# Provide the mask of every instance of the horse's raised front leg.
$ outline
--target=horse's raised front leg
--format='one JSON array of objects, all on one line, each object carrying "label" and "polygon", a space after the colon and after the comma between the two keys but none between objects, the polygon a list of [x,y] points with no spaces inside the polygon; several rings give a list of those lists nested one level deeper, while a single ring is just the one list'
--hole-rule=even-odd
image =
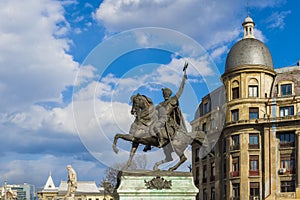
[{"label": "horse's raised front leg", "polygon": [[133,159],[133,155],[134,156],[139,145],[139,143],[133,142],[132,144],[131,153],[130,151],[130,156],[124,168],[124,169],[128,169],[131,165]]},{"label": "horse's raised front leg", "polygon": [[172,171],[176,170],[179,166],[187,160],[187,159],[183,153],[180,157],[180,159],[178,163],[174,166],[168,169],[168,171]]},{"label": "horse's raised front leg", "polygon": [[133,141],[134,139],[134,137],[132,135],[128,134],[116,134],[114,138],[113,147],[114,152],[117,153],[118,153],[119,149],[118,151],[117,144],[117,142],[119,138],[121,138],[127,141]]},{"label": "horse's raised front leg", "polygon": [[164,163],[171,162],[173,159],[171,155],[172,151],[172,149],[170,145],[170,144],[168,145],[163,148],[165,156],[165,159],[155,163],[154,168],[153,166],[153,170],[159,170],[159,167],[158,169],[159,165],[160,165]]}]

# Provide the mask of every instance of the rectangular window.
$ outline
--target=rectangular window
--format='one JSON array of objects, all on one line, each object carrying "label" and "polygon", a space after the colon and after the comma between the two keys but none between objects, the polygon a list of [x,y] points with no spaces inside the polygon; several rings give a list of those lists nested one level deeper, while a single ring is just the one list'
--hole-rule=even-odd
[{"label": "rectangular window", "polygon": [[201,149],[197,148],[195,150],[195,162],[198,162],[200,158],[200,150]]},{"label": "rectangular window", "polygon": [[208,113],[210,111],[209,107],[209,103],[207,101],[204,105],[204,114]]},{"label": "rectangular window", "polygon": [[280,168],[285,168],[286,171],[293,174],[294,172],[295,174],[295,160],[293,155],[281,155],[280,158]]},{"label": "rectangular window", "polygon": [[249,108],[249,119],[258,119],[259,117],[259,109],[257,108]]},{"label": "rectangular window", "polygon": [[205,134],[206,132],[206,123],[203,123],[202,126],[202,130]]},{"label": "rectangular window", "polygon": [[239,136],[240,135],[233,135],[232,138],[232,143],[231,150],[236,150],[240,149]]},{"label": "rectangular window", "polygon": [[215,188],[213,186],[211,189],[211,200],[215,200]]},{"label": "rectangular window", "polygon": [[249,149],[258,149],[259,147],[259,138],[258,134],[249,134]]},{"label": "rectangular window", "polygon": [[239,119],[239,111],[237,108],[236,110],[232,110],[231,113],[232,117],[232,121],[238,121]]},{"label": "rectangular window", "polygon": [[282,96],[287,95],[291,95],[292,93],[292,84],[282,84],[281,87],[281,95],[284,95]]},{"label": "rectangular window", "polygon": [[211,163],[211,172],[210,181],[215,181],[215,163]]},{"label": "rectangular window", "polygon": [[281,192],[295,192],[295,182],[293,181],[281,181]]},{"label": "rectangular window", "polygon": [[239,183],[236,183],[232,184],[232,190],[233,188],[232,194],[234,199],[238,199],[240,196],[240,184]]},{"label": "rectangular window", "polygon": [[205,164],[203,167],[203,181],[201,182],[206,183],[207,179],[207,167]]},{"label": "rectangular window", "polygon": [[239,98],[239,87],[234,87],[236,88],[232,88],[232,99],[236,99]]},{"label": "rectangular window", "polygon": [[199,187],[200,179],[199,167],[196,167],[195,178],[195,184],[197,187],[198,185]]},{"label": "rectangular window", "polygon": [[205,189],[203,189],[203,200],[207,200],[207,190]]},{"label": "rectangular window", "polygon": [[281,148],[290,147],[294,147],[295,145],[295,136],[294,132],[283,132],[281,133],[277,133],[277,137],[280,141],[280,146]]},{"label": "rectangular window", "polygon": [[259,199],[260,195],[259,186],[259,182],[250,182],[250,200],[255,199]]},{"label": "rectangular window", "polygon": [[231,176],[234,177],[238,177],[239,175],[239,157],[233,157],[232,160],[232,172]]},{"label": "rectangular window", "polygon": [[249,144],[254,145],[258,144],[258,134],[250,134],[249,137]]},{"label": "rectangular window", "polygon": [[287,106],[285,107],[280,107],[280,117],[288,116],[293,115],[294,115],[294,106]]},{"label": "rectangular window", "polygon": [[249,86],[248,91],[248,96],[251,97],[258,97],[258,86]]},{"label": "rectangular window", "polygon": [[250,167],[249,174],[251,176],[258,176],[259,174],[259,156],[250,156],[250,164],[249,169]]}]

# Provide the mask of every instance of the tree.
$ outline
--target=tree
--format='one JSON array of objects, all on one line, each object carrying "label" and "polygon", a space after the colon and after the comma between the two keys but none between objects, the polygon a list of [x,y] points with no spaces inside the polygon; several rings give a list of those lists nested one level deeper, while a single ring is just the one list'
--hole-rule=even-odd
[{"label": "tree", "polygon": [[[112,167],[108,167],[105,172],[105,177],[101,180],[100,184],[102,188],[103,187],[105,191],[105,193],[110,195],[115,199],[117,199],[117,194],[116,189],[118,181],[118,176],[119,172],[123,169],[126,164],[127,163],[115,163]],[[128,170],[146,169],[147,165],[147,159],[145,154],[140,154],[135,156],[132,162],[132,164]]]}]

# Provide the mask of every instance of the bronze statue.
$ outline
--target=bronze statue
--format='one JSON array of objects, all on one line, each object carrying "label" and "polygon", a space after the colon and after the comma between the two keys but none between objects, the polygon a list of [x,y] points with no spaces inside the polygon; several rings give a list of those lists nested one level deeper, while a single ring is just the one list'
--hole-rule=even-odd
[{"label": "bronze statue", "polygon": [[147,96],[138,94],[131,97],[132,105],[131,114],[136,117],[130,128],[129,134],[116,134],[114,138],[113,148],[116,154],[118,153],[117,142],[119,138],[132,142],[132,146],[129,159],[125,167],[127,169],[131,164],[134,155],[140,143],[146,145],[144,151],[150,150],[152,145],[153,146],[164,149],[165,159],[155,163],[153,169],[158,171],[158,166],[164,163],[172,161],[171,153],[175,152],[180,158],[179,162],[174,166],[169,169],[169,171],[174,171],[187,159],[184,154],[185,149],[193,142],[196,142],[202,145],[206,148],[208,147],[208,143],[203,132],[191,133],[187,132],[183,117],[180,110],[178,101],[183,91],[186,79],[187,79],[186,70],[188,65],[186,62],[183,69],[184,75],[179,90],[175,95],[171,97],[172,91],[166,87],[162,89],[164,98],[165,100],[155,107],[152,100]]},{"label": "bronze statue", "polygon": [[71,167],[73,166],[69,165],[67,166],[68,174],[68,185],[66,197],[71,197],[73,200],[75,196],[75,192],[77,188],[77,176],[75,170]]},{"label": "bronze statue", "polygon": [[[184,73],[184,74],[180,87],[178,91],[175,95],[171,97],[172,93],[172,90],[168,88],[162,88],[163,95],[164,99],[164,101],[159,104],[156,108],[158,112],[158,120],[152,125],[154,126],[150,128],[150,132],[152,135],[156,135],[158,139],[159,145],[158,147],[162,147],[171,140],[173,139],[175,132],[181,128],[186,132],[187,132],[183,117],[181,111],[179,107],[179,101],[178,101],[183,91],[186,79],[187,79],[186,71],[188,64],[189,63],[185,63],[185,65],[183,69]],[[152,149],[150,148],[146,146],[145,151]]]}]

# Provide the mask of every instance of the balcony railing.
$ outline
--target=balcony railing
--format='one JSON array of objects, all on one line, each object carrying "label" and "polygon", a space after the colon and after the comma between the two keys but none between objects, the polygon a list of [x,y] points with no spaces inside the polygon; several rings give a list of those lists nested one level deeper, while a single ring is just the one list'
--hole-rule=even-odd
[{"label": "balcony railing", "polygon": [[249,170],[249,175],[252,176],[259,176],[259,170]]},{"label": "balcony railing", "polygon": [[240,175],[240,171],[235,171],[231,172],[231,177],[239,177]]},{"label": "balcony railing", "polygon": [[207,178],[203,178],[202,181],[202,183],[206,183],[207,182]]},{"label": "balcony railing", "polygon": [[215,176],[211,176],[210,179],[211,182],[215,181]]},{"label": "balcony railing", "polygon": [[280,148],[284,148],[295,147],[295,142],[281,142],[280,144]]},{"label": "balcony railing", "polygon": [[234,145],[230,146],[230,148],[231,151],[235,150],[239,150],[240,149],[240,145]]},{"label": "balcony railing", "polygon": [[247,148],[252,149],[259,149],[259,144],[249,144],[249,147]]}]

